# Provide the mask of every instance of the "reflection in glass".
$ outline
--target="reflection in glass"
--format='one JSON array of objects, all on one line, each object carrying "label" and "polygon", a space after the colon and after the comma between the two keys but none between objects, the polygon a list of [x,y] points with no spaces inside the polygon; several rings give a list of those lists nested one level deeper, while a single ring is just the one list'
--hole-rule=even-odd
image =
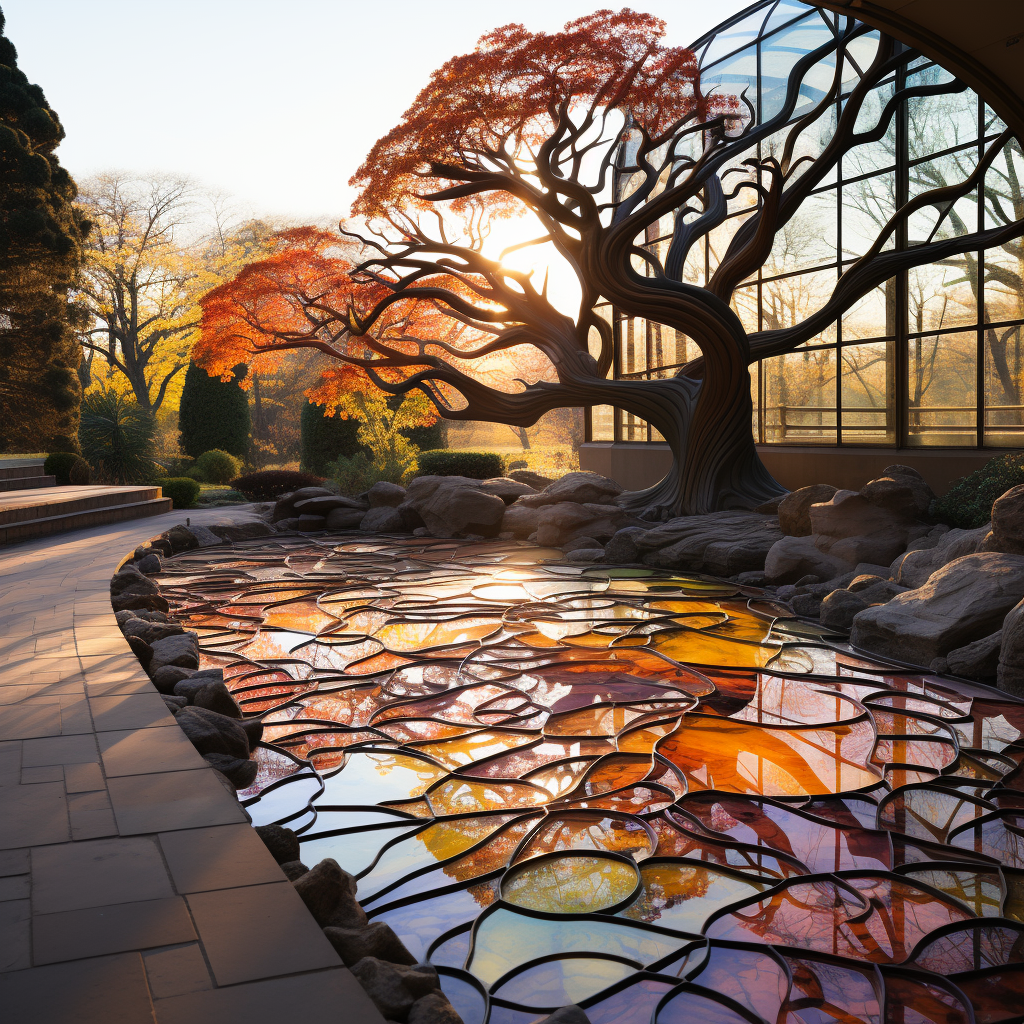
[{"label": "reflection in glass", "polygon": [[837,439],[835,349],[802,350],[763,361],[765,406],[764,411],[766,443],[835,443]]},{"label": "reflection in glass", "polygon": [[977,345],[975,331],[913,338],[908,343],[908,443],[912,445],[963,446],[976,444],[977,413],[976,406],[976,369]]},{"label": "reflection in glass", "polygon": [[896,429],[893,342],[878,342],[872,344],[844,346],[841,352],[841,393],[843,442],[853,444],[890,444],[894,442]]}]

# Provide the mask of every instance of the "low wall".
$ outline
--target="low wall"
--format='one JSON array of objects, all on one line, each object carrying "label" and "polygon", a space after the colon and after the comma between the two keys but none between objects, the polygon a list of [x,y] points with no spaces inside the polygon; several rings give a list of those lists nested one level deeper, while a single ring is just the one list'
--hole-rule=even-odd
[{"label": "low wall", "polygon": [[[827,483],[837,487],[857,490],[887,467],[894,464],[907,465],[919,471],[937,494],[942,495],[956,479],[979,468],[1000,451],[989,451],[940,449],[936,450],[852,447],[758,446],[758,451],[765,465],[777,480],[791,490],[814,483]],[[668,470],[671,464],[671,452],[666,444],[592,442],[582,445],[579,451],[580,468],[600,473],[613,479],[631,491],[655,484]]]}]

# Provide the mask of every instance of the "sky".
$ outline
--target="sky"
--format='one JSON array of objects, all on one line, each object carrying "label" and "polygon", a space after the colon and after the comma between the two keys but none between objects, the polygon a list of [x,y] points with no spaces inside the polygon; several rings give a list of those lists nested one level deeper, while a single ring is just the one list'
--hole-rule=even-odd
[{"label": "sky", "polygon": [[[178,174],[233,197],[240,212],[299,221],[334,221],[346,215],[354,194],[347,183],[374,142],[394,126],[435,69],[453,55],[470,51],[481,34],[508,21],[520,21],[532,30],[552,30],[601,6],[596,0],[523,0],[505,5],[459,0],[274,0],[0,0],[7,21],[6,34],[19,51],[19,67],[42,89],[67,130],[57,155],[78,181],[107,170]],[[665,19],[669,45],[687,45],[748,4],[751,0],[633,0],[632,6]]]}]

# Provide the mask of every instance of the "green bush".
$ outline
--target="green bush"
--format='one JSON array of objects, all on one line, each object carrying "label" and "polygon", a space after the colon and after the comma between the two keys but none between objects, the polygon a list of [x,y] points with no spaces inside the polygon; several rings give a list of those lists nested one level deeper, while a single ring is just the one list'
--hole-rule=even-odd
[{"label": "green bush", "polygon": [[364,492],[378,482],[402,483],[409,473],[408,464],[400,461],[390,460],[380,463],[373,461],[364,452],[358,452],[352,456],[339,458],[328,467],[328,476],[337,483],[340,493],[344,495],[356,495]]},{"label": "green bush", "polygon": [[956,481],[945,495],[932,501],[929,514],[938,522],[962,529],[972,529],[982,526],[990,520],[992,505],[1001,495],[1014,486],[1024,483],[1024,454],[1009,454],[992,458],[980,469]]},{"label": "green bush", "polygon": [[93,467],[98,478],[117,484],[140,483],[151,478],[153,464],[155,424],[152,416],[133,401],[112,390],[101,390],[86,396],[82,403],[79,436],[83,457]]},{"label": "green bush", "polygon": [[485,479],[502,476],[503,472],[502,456],[491,452],[456,450],[435,450],[422,452],[418,459],[419,475],[459,476],[477,479]]},{"label": "green bush", "polygon": [[398,431],[421,451],[431,451],[445,449],[447,421],[439,417],[434,423],[428,426],[421,426],[402,428]]},{"label": "green bush", "polygon": [[79,455],[69,452],[55,452],[48,455],[44,463],[44,474],[55,476],[57,486],[68,486],[70,482],[69,476],[72,466],[80,459]]},{"label": "green bush", "polygon": [[85,460],[79,457],[75,461],[72,465],[68,475],[70,485],[83,486],[88,485],[91,481],[91,468]]},{"label": "green bush", "polygon": [[243,459],[248,449],[251,422],[247,395],[236,383],[246,374],[244,363],[235,368],[235,380],[226,382],[211,376],[202,368],[190,362],[187,369],[179,409],[180,444],[183,451],[192,458],[197,458],[205,452],[217,449]]},{"label": "green bush", "polygon": [[305,487],[322,485],[323,478],[310,474],[286,470],[266,470],[246,475],[232,481],[232,486],[252,501],[268,501],[275,500],[281,495]]},{"label": "green bush", "polygon": [[161,479],[160,485],[164,496],[172,499],[174,509],[186,509],[192,506],[200,492],[200,486],[195,480],[185,477]]},{"label": "green bush", "polygon": [[228,483],[239,475],[241,468],[240,461],[224,450],[212,449],[199,456],[194,467],[201,475],[200,479],[205,482],[223,484]]},{"label": "green bush", "polygon": [[300,444],[300,467],[303,471],[326,476],[329,466],[336,460],[343,457],[348,458],[366,450],[357,437],[360,421],[353,417],[343,418],[339,415],[327,416],[325,407],[307,401],[302,410],[300,420],[301,439]]}]

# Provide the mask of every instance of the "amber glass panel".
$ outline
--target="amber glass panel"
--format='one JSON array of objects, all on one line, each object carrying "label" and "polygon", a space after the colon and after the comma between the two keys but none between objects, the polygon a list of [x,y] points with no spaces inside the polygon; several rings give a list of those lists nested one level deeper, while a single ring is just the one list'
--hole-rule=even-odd
[{"label": "amber glass panel", "polygon": [[908,412],[907,443],[916,446],[972,446],[976,444],[977,415],[976,402],[976,379],[977,337],[974,331],[914,338],[908,342]]}]

